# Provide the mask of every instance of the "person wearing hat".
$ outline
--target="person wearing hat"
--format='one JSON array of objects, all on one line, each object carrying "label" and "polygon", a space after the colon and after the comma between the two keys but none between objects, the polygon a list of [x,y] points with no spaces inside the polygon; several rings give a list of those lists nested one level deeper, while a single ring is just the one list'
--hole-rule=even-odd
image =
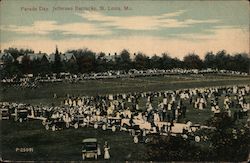
[{"label": "person wearing hat", "polygon": [[110,159],[110,156],[109,151],[110,147],[108,145],[107,141],[105,141],[104,148],[104,159],[106,160]]}]

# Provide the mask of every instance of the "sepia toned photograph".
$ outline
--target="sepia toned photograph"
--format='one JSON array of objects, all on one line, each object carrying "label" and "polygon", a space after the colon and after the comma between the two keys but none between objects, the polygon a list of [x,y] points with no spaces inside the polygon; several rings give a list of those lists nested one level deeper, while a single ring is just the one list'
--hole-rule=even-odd
[{"label": "sepia toned photograph", "polygon": [[33,162],[149,162],[250,162],[250,33],[250,5],[248,0],[175,0],[30,0],[0,0],[0,162],[18,162],[22,163]]}]

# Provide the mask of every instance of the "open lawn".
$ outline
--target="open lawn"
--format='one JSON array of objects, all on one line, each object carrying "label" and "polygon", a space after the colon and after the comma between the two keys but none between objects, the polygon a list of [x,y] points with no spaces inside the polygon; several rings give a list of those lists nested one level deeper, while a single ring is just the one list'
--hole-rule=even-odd
[{"label": "open lawn", "polygon": [[[70,129],[53,132],[51,130],[47,131],[42,125],[40,121],[31,121],[22,123],[10,121],[0,121],[1,126],[1,135],[0,139],[1,145],[0,147],[1,155],[5,160],[34,160],[39,161],[44,160],[59,161],[66,160],[77,161],[81,160],[81,141],[85,138],[94,137],[98,138],[98,140],[101,146],[102,153],[103,155],[103,146],[105,141],[109,142],[111,150],[110,149],[111,160],[145,160],[147,155],[146,152],[146,146],[143,144],[133,144],[133,137],[127,133],[123,132],[116,132],[114,134],[111,130],[105,131],[100,129],[88,128]],[[21,153],[23,152],[16,152],[16,148],[33,148],[33,152]],[[101,156],[99,160],[103,160],[103,156]]]},{"label": "open lawn", "polygon": [[[216,86],[233,85],[250,84],[250,76],[245,77],[239,76],[229,76],[207,75],[172,75],[170,76],[147,77],[133,78],[111,79],[82,81],[78,83],[49,83],[40,85],[39,87],[34,89],[28,88],[16,88],[10,87],[0,86],[0,101],[25,102],[23,103],[40,104],[51,105],[52,103],[60,105],[63,100],[67,94],[75,96],[92,95],[102,94],[121,93],[151,91],[172,90],[185,88],[204,87]],[[54,99],[53,96],[55,92],[58,98]]]}]

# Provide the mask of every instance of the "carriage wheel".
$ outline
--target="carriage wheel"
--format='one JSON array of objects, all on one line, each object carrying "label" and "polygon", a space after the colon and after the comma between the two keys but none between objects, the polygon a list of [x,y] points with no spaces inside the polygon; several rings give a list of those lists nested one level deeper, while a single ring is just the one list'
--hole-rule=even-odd
[{"label": "carriage wheel", "polygon": [[75,123],[74,126],[75,130],[76,129],[79,127],[78,123]]},{"label": "carriage wheel", "polygon": [[23,121],[22,117],[21,119],[20,117],[19,122],[22,123]]},{"label": "carriage wheel", "polygon": [[98,128],[98,124],[95,123],[94,126],[95,130],[96,129]]},{"label": "carriage wheel", "polygon": [[105,132],[106,128],[107,130],[106,125],[102,125],[102,128]]},{"label": "carriage wheel", "polygon": [[112,131],[115,132],[116,130],[116,126],[112,126]]},{"label": "carriage wheel", "polygon": [[137,136],[134,136],[134,142],[136,145],[139,141]]},{"label": "carriage wheel", "polygon": [[147,137],[145,140],[145,143],[149,143],[150,141],[149,137],[148,139]]},{"label": "carriage wheel", "polygon": [[52,127],[52,131],[55,131],[56,130],[56,126],[54,124]]},{"label": "carriage wheel", "polygon": [[66,128],[69,128],[70,126],[69,122],[66,123]]},{"label": "carriage wheel", "polygon": [[84,128],[87,124],[85,121],[83,124],[83,126]]},{"label": "carriage wheel", "polygon": [[49,130],[49,126],[48,123],[45,127],[46,130]]},{"label": "carriage wheel", "polygon": [[42,121],[42,125],[46,126],[44,125],[46,125],[46,121],[44,120]]},{"label": "carriage wheel", "polygon": [[199,140],[201,140],[199,136],[195,136],[195,142],[197,142],[197,143],[201,141]]}]

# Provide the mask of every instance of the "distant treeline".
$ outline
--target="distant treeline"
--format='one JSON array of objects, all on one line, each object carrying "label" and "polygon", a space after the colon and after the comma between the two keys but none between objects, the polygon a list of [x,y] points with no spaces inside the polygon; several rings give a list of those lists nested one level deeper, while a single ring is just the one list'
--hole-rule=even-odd
[{"label": "distant treeline", "polygon": [[[172,58],[169,54],[165,53],[161,54],[160,56],[156,55],[150,57],[145,54],[141,53],[134,54],[130,54],[129,51],[124,49],[121,53],[112,55],[103,53],[96,53],[92,51],[87,49],[69,50],[65,53],[73,54],[71,58],[64,60],[62,58],[63,54],[59,53],[57,49],[54,54],[53,53],[54,57],[53,61],[49,60],[48,55],[44,55],[44,56],[38,59],[32,59],[25,54],[34,53],[34,51],[30,49],[22,49],[10,48],[4,50],[4,54],[11,54],[13,57],[11,62],[5,59],[1,69],[1,75],[7,76],[27,74],[27,73],[40,74],[57,73],[62,72],[81,73],[100,72],[104,72],[110,70],[122,70],[127,71],[130,69],[144,70],[147,69],[170,69],[174,68],[197,69],[204,69],[208,68],[230,70],[236,71],[245,72],[249,73],[250,67],[250,58],[248,54],[244,53],[233,54],[229,54],[224,50],[216,52],[218,53],[208,52],[202,60],[197,54],[193,53],[188,54],[181,60],[177,58]],[[21,61],[16,58],[23,56]]]}]

